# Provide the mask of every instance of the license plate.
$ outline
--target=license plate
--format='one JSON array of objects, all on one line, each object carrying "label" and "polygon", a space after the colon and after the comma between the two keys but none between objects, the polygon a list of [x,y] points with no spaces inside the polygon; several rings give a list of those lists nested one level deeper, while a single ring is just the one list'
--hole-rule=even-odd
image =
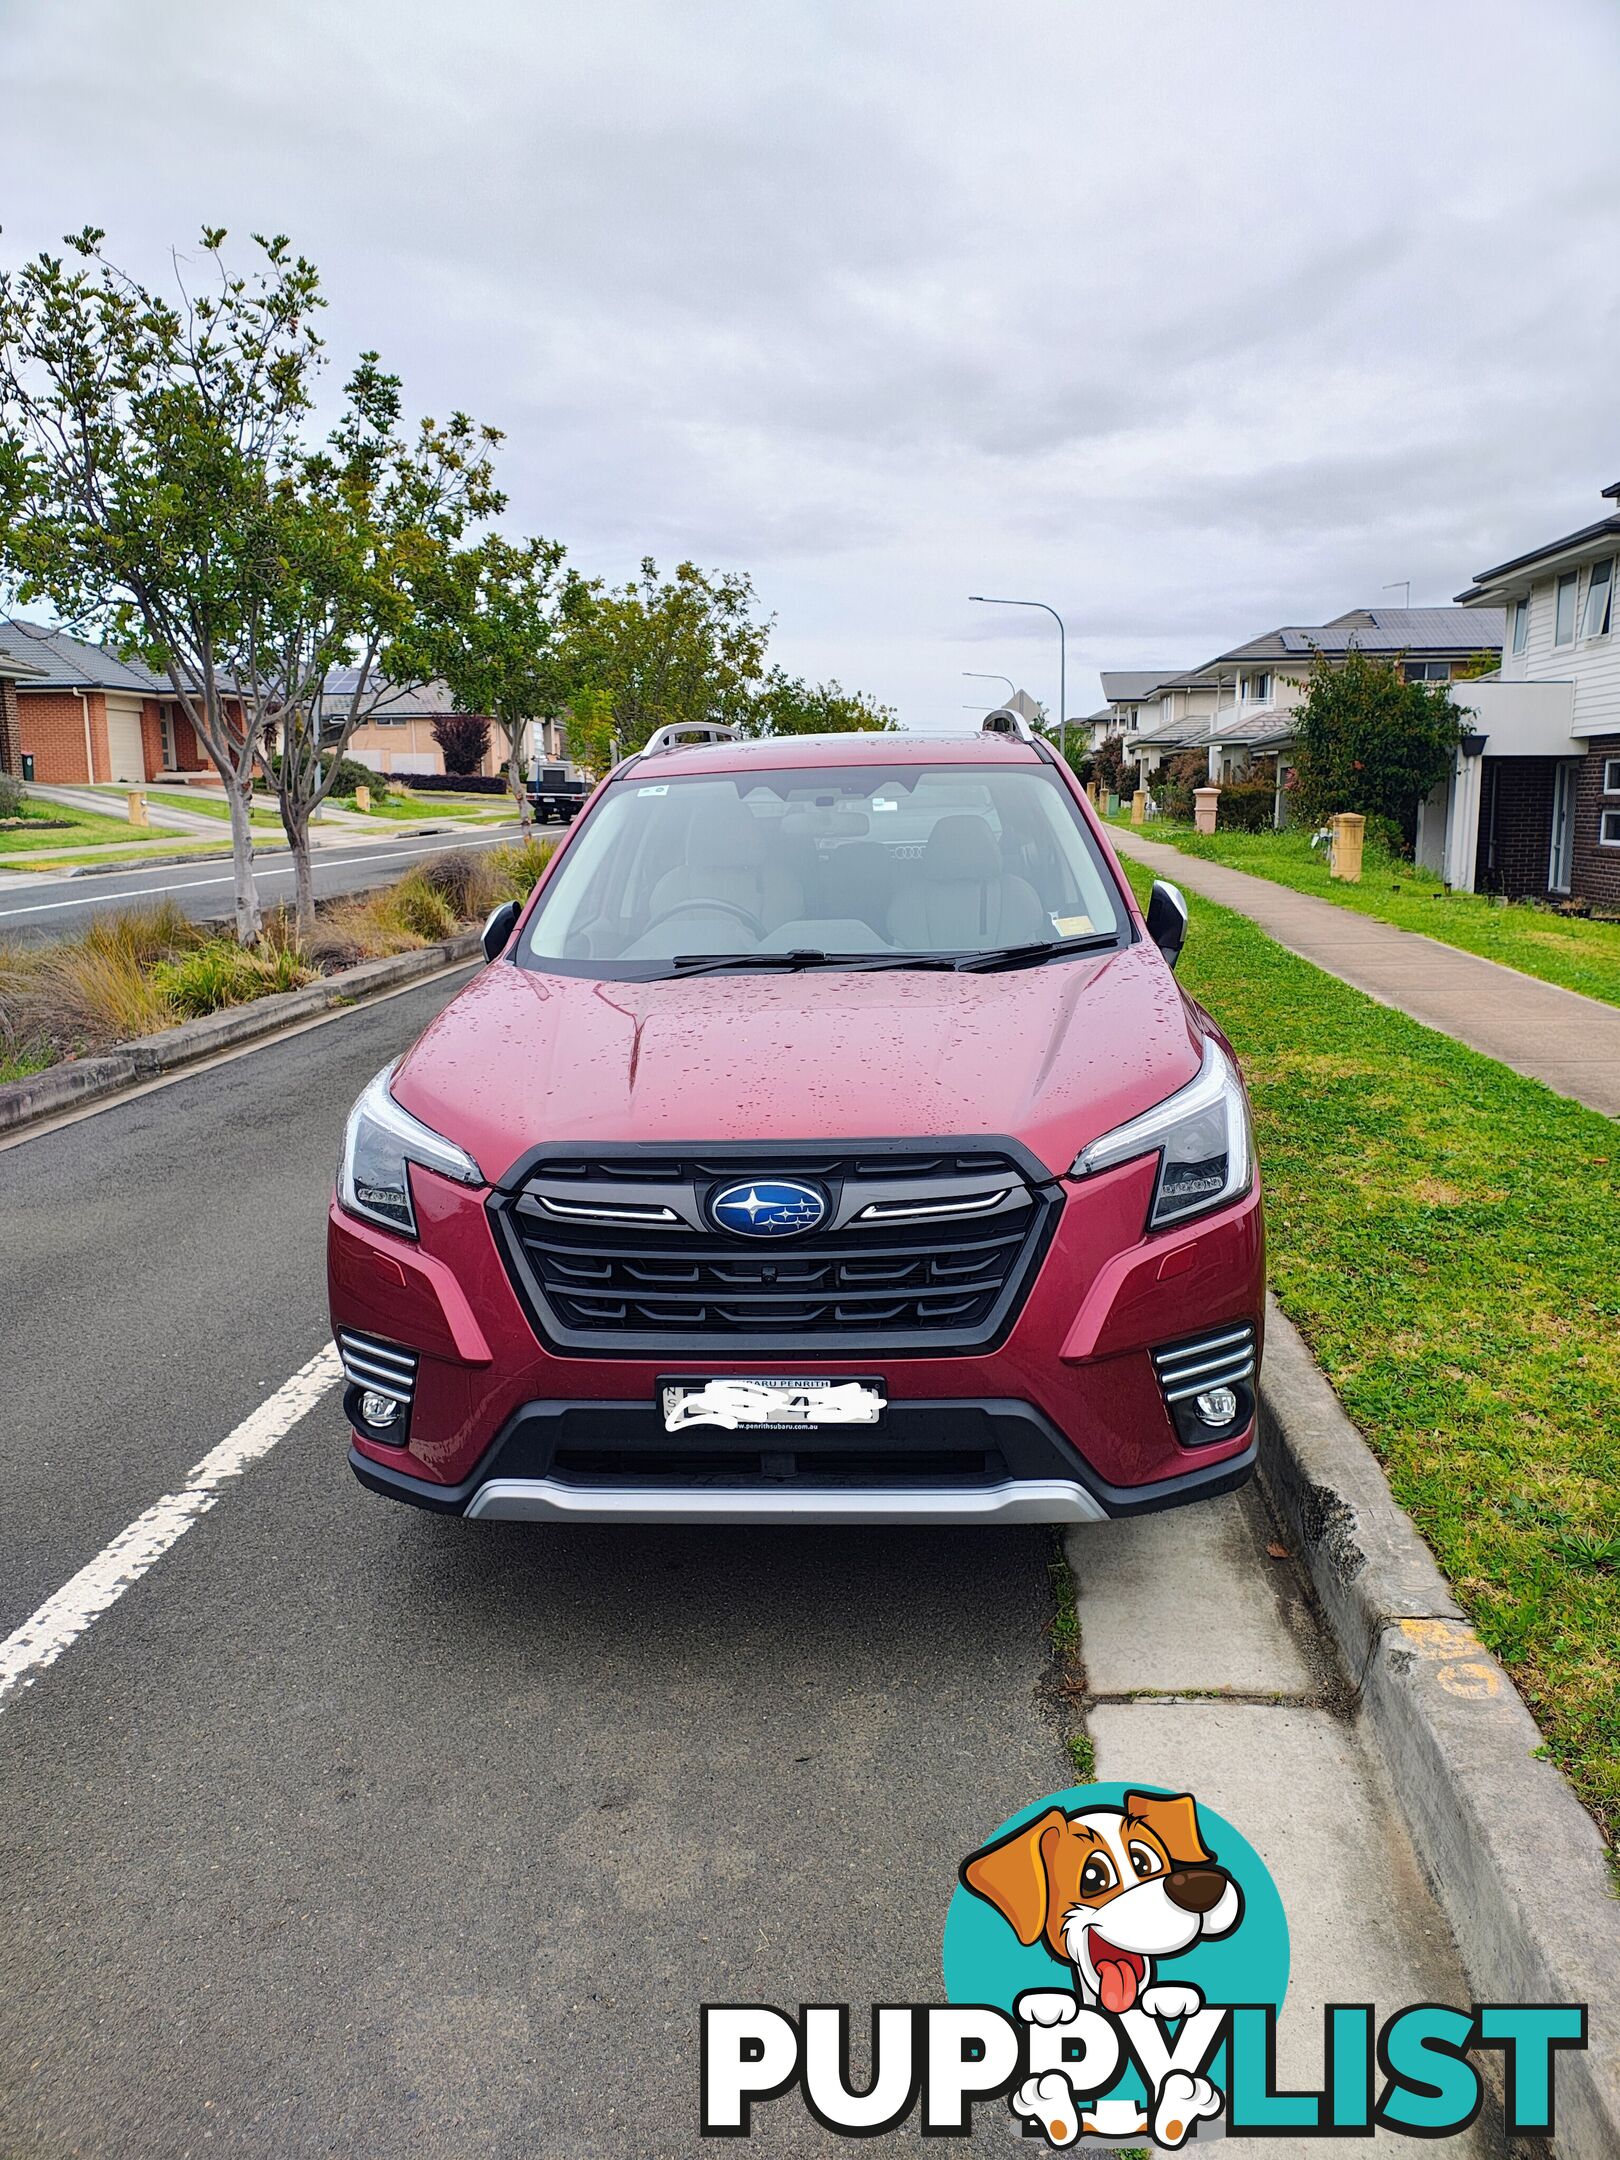
[{"label": "license plate", "polygon": [[748,1377],[718,1380],[686,1379],[662,1383],[661,1396],[665,1430],[672,1433],[698,1428],[747,1431],[877,1424],[886,1403],[880,1385],[874,1381]]}]

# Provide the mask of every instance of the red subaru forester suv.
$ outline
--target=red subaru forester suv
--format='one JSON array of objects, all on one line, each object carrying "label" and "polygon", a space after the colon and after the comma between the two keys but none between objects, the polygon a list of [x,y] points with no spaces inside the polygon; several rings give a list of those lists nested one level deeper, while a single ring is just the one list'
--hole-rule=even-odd
[{"label": "red subaru forester suv", "polygon": [[737,741],[716,727],[696,744],[667,729],[599,786],[525,905],[498,909],[484,933],[490,964],[359,1098],[348,1123],[329,1229],[330,1299],[358,1476],[377,1491],[438,1510],[509,1519],[1055,1522],[1131,1514],[1228,1491],[1251,1472],[1263,1302],[1263,1224],[1246,1098],[1229,1046],[1171,975],[1187,923],[1179,893],[1157,885],[1144,919],[1083,793],[1042,740],[993,732],[953,739],[901,733]]}]

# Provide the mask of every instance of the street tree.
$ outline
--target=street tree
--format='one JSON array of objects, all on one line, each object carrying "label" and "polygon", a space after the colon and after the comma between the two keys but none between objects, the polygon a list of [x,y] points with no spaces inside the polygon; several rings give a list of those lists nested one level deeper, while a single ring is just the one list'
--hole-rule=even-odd
[{"label": "street tree", "polygon": [[613,756],[639,749],[658,726],[674,722],[710,721],[746,725],[761,682],[770,624],[757,616],[752,582],[745,573],[706,572],[685,561],[666,579],[651,556],[642,561],[639,577],[619,589],[582,588],[558,647],[558,694],[569,710],[569,744],[580,761],[601,770]]},{"label": "street tree", "polygon": [[[497,436],[461,415],[403,430],[399,382],[366,353],[349,378],[337,424],[313,447],[307,432],[324,345],[313,325],[323,304],[316,270],[281,237],[254,236],[259,260],[250,274],[228,267],[222,228],[202,232],[199,291],[177,262],[177,299],[158,296],[105,258],[98,228],[68,240],[68,256],[43,255],[0,279],[0,558],[21,600],[45,599],[64,620],[102,636],[167,678],[225,788],[232,833],[237,937],[249,944],[261,933],[250,818],[254,771],[273,743],[280,810],[293,851],[301,929],[314,914],[307,830],[349,735],[384,693],[389,654],[409,622],[413,597],[473,520],[501,507],[489,460]],[[326,687],[338,668],[353,669],[334,711]]]},{"label": "street tree", "polygon": [[245,699],[279,749],[273,767],[281,816],[293,857],[299,936],[306,937],[315,926],[310,821],[335,785],[346,746],[356,728],[382,710],[416,672],[417,623],[424,608],[461,589],[451,566],[476,551],[460,546],[467,527],[504,506],[494,483],[491,452],[501,437],[457,411],[444,424],[425,417],[411,434],[403,425],[401,383],[365,353],[346,386],[344,409],[324,445],[299,458],[278,496],[279,577],[239,669]]},{"label": "street tree", "polygon": [[414,660],[413,672],[443,679],[458,712],[485,716],[501,732],[509,784],[526,837],[534,816],[522,763],[529,722],[557,714],[561,692],[557,642],[587,594],[586,582],[565,566],[563,545],[536,537],[515,542],[491,533],[443,561],[435,575],[424,583],[412,630],[399,649]]},{"label": "street tree", "polygon": [[749,704],[741,725],[744,735],[765,737],[849,732],[892,731],[899,726],[893,711],[864,694],[845,691],[836,680],[814,685],[772,666]]},{"label": "street tree", "polygon": [[7,582],[22,602],[44,600],[66,623],[134,652],[166,678],[225,787],[231,826],[237,935],[251,941],[260,929],[249,810],[261,725],[242,700],[237,669],[280,579],[278,488],[295,458],[322,343],[314,325],[321,303],[316,270],[281,237],[255,237],[259,261],[252,275],[227,269],[222,229],[202,232],[202,288],[193,294],[177,264],[178,300],[163,298],[114,266],[102,252],[103,231],[90,227],[0,279],[0,551]]}]

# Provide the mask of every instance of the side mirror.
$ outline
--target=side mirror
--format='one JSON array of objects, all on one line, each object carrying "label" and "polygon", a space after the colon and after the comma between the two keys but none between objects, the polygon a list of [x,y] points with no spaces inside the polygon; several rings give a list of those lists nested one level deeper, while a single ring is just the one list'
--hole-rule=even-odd
[{"label": "side mirror", "polygon": [[1147,933],[1172,969],[1177,965],[1187,935],[1188,911],[1184,897],[1179,888],[1168,881],[1156,880],[1152,886],[1146,916]]},{"label": "side mirror", "polygon": [[488,917],[482,931],[482,942],[487,960],[494,961],[505,950],[521,911],[521,902],[510,900],[494,909]]}]

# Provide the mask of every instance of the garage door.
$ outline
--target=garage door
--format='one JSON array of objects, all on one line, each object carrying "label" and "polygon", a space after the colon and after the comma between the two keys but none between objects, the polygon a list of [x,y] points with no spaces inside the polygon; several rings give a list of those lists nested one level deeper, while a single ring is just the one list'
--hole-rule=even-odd
[{"label": "garage door", "polygon": [[139,711],[115,708],[109,700],[107,711],[108,742],[111,762],[110,780],[132,786],[144,785],[146,776]]}]

